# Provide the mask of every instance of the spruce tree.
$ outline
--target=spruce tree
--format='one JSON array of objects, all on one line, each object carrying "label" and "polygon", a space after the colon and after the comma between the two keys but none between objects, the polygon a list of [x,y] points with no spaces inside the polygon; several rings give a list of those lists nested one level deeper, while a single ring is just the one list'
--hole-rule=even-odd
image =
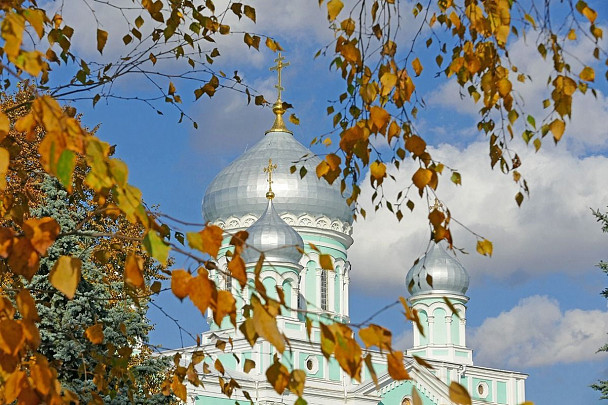
[{"label": "spruce tree", "polygon": [[[39,217],[51,216],[59,223],[62,235],[48,251],[48,255],[41,260],[39,270],[31,282],[30,288],[36,300],[40,319],[39,327],[41,338],[40,353],[46,356],[58,371],[58,378],[65,387],[78,395],[84,404],[90,401],[116,404],[131,403],[168,403],[172,399],[160,394],[160,385],[169,366],[164,359],[151,357],[148,345],[148,333],[152,328],[146,316],[148,298],[136,296],[140,292],[129,289],[118,275],[124,272],[114,267],[124,265],[125,250],[134,246],[122,246],[106,238],[81,236],[93,230],[116,231],[117,223],[98,223],[86,199],[86,192],[68,194],[54,178],[46,177],[41,186],[41,204],[32,210],[32,214]],[[70,255],[82,259],[81,279],[74,297],[70,300],[51,286],[48,276],[58,258],[64,255]],[[87,336],[86,329],[97,324],[102,325],[103,341],[95,345]],[[145,264],[148,275],[157,271],[149,258]]]}]

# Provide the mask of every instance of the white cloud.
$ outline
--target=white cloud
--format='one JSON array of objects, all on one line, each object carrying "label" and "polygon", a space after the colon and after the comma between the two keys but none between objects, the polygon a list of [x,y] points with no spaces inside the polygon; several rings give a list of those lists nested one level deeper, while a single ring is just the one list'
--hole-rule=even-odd
[{"label": "white cloud", "polygon": [[597,310],[586,310],[575,309],[562,312],[557,301],[548,297],[535,295],[521,300],[517,306],[493,318],[486,319],[479,328],[473,331],[469,346],[475,348],[475,363],[498,367],[532,367],[588,361],[606,361],[608,357],[607,353],[596,353],[598,348],[604,345],[608,339],[608,312]]},{"label": "white cloud", "polygon": [[[593,267],[600,259],[605,258],[607,240],[591,213],[589,208],[604,208],[608,203],[608,157],[600,156],[576,157],[559,147],[549,147],[536,154],[530,149],[523,150],[521,171],[528,180],[532,195],[518,208],[513,197],[518,189],[513,181],[498,170],[489,170],[486,142],[475,142],[463,149],[443,144],[431,152],[434,157],[459,170],[462,175],[462,186],[458,187],[451,183],[448,174],[440,179],[438,195],[449,207],[453,217],[494,243],[494,255],[490,260],[475,253],[475,238],[456,224],[452,224],[456,245],[474,253],[458,257],[471,274],[474,284],[483,273],[502,280],[517,277],[522,280],[555,272],[579,275],[581,271],[598,271]],[[353,265],[352,279],[355,286],[374,292],[390,291],[405,293],[404,278],[414,260],[425,252],[430,235],[426,217],[428,213],[425,200],[419,199],[414,189],[410,197],[418,205],[412,214],[403,206],[404,218],[400,224],[385,207],[375,213],[369,207],[372,190],[366,177],[360,201],[368,208],[367,220],[359,220],[354,227],[354,245],[349,251],[349,257]],[[410,162],[394,173],[397,182],[385,181],[385,194],[394,199],[397,192],[410,184],[415,163]]]}]

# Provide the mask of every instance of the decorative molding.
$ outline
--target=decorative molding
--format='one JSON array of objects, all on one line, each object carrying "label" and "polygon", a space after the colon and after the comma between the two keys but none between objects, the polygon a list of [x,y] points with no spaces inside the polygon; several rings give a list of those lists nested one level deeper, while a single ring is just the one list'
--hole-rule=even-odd
[{"label": "decorative molding", "polygon": [[[337,232],[345,234],[349,236],[352,234],[352,224],[336,219],[331,219],[325,216],[316,216],[305,214],[298,216],[287,213],[279,216],[289,225],[295,227],[299,226],[308,227],[331,230]],[[218,220],[213,223],[225,230],[233,230],[241,228],[246,228],[252,225],[259,217],[251,214],[247,214],[241,217],[230,217],[224,220]]]}]

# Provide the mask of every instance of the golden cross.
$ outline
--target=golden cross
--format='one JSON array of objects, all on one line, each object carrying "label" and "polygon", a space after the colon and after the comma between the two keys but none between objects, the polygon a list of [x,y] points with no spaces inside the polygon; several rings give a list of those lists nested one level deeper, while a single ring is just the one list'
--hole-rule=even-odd
[{"label": "golden cross", "polygon": [[272,172],[277,169],[277,165],[272,163],[272,159],[269,159],[267,167],[264,167],[263,171],[268,174],[268,178],[267,180],[269,185],[269,189],[267,193],[266,192],[266,197],[269,199],[273,199],[275,195],[274,194],[272,190]]},{"label": "golden cross", "polygon": [[289,62],[285,63],[282,62],[286,59],[281,55],[279,51],[278,56],[274,61],[278,64],[277,65],[270,68],[271,72],[272,71],[276,70],[278,75],[278,84],[274,86],[276,87],[278,91],[278,100],[281,100],[281,93],[284,89],[281,85],[282,80],[281,79],[281,72],[283,68],[289,66],[290,64]]},{"label": "golden cross", "polygon": [[443,205],[436,197],[434,203],[434,204],[428,208],[431,210],[439,209],[443,207]]}]

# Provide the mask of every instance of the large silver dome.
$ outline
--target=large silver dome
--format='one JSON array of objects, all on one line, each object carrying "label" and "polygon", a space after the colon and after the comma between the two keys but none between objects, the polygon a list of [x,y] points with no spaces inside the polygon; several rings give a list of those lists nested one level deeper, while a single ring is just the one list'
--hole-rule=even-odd
[{"label": "large silver dome", "polygon": [[[277,195],[274,201],[275,208],[280,215],[287,213],[296,215],[307,214],[317,217],[325,216],[331,219],[336,219],[352,224],[352,212],[341,195],[338,181],[331,186],[323,179],[317,178],[315,169],[320,160],[290,134],[286,132],[269,132],[265,137],[220,172],[208,187],[203,200],[202,208],[205,221],[224,221],[230,217],[241,217],[249,214],[257,216],[265,209],[267,202],[264,196],[268,186],[267,179],[262,169],[268,164],[269,159],[278,166],[274,173],[272,186]],[[298,173],[290,174],[290,169],[295,163],[299,169],[303,164],[309,173],[301,179]]]},{"label": "large silver dome", "polygon": [[[406,286],[412,296],[429,293],[452,294],[464,295],[468,289],[469,283],[469,276],[465,268],[453,257],[448,254],[443,247],[437,244],[433,244],[430,249],[409,271],[406,277]],[[427,275],[431,276],[432,287],[428,282]]]},{"label": "large silver dome", "polygon": [[258,261],[261,252],[264,252],[266,260],[272,262],[285,262],[297,264],[301,258],[303,253],[303,241],[299,233],[280,218],[273,205],[272,199],[268,199],[266,211],[262,215],[254,224],[247,229],[249,235],[246,242],[247,246],[242,253],[241,256],[246,263],[254,263]]}]

